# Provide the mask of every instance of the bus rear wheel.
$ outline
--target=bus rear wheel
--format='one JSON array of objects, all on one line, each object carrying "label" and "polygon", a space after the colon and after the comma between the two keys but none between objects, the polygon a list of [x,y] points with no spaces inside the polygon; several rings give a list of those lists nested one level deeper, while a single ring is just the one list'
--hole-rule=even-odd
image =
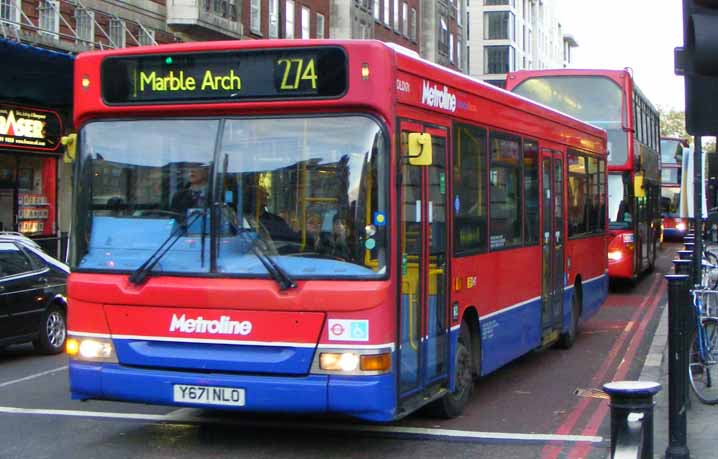
[{"label": "bus rear wheel", "polygon": [[474,384],[471,348],[471,336],[467,324],[462,324],[458,340],[454,357],[454,390],[446,394],[440,399],[436,401],[432,407],[432,412],[438,416],[446,418],[452,418],[460,416],[472,397]]},{"label": "bus rear wheel", "polygon": [[569,328],[566,332],[561,334],[558,341],[557,346],[562,349],[570,349],[575,342],[578,332],[578,328],[580,313],[580,299],[577,291],[574,291],[572,298],[571,318],[570,321]]}]

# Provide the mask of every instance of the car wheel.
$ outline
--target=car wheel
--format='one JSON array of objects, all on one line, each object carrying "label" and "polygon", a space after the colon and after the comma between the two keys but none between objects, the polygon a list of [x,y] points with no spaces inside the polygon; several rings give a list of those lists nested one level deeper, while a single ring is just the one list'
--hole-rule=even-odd
[{"label": "car wheel", "polygon": [[47,354],[56,354],[62,352],[64,348],[67,335],[66,315],[64,310],[56,304],[47,309],[44,315],[39,332],[39,338],[33,342],[36,349],[40,352]]}]

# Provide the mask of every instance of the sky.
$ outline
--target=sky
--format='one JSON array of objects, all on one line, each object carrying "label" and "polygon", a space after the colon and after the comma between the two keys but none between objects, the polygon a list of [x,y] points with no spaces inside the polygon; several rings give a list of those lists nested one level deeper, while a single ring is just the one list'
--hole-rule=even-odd
[{"label": "sky", "polygon": [[657,107],[684,111],[684,93],[683,78],[674,75],[674,48],[683,45],[682,16],[682,0],[558,0],[558,19],[562,25],[564,34],[572,35],[580,46],[574,50],[571,68],[600,68],[621,69],[627,67],[633,68],[634,80],[648,99]]}]

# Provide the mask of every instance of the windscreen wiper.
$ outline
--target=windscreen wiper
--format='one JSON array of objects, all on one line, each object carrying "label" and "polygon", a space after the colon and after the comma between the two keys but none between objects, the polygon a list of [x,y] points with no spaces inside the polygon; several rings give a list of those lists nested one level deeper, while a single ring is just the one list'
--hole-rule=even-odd
[{"label": "windscreen wiper", "polygon": [[142,284],[146,279],[153,268],[159,261],[172,247],[180,238],[186,234],[193,223],[202,216],[206,215],[206,211],[197,209],[190,212],[190,217],[186,222],[179,225],[147,259],[144,263],[133,272],[129,277],[129,281],[136,285]]},{"label": "windscreen wiper", "polygon": [[[266,243],[262,240],[257,230],[257,238],[249,241],[247,233],[228,217],[227,220],[244,242],[249,244],[249,249],[259,260],[270,275],[279,285],[280,290],[284,290],[297,287],[296,283],[286,271],[267,254]],[[221,210],[225,211],[230,208],[224,203]]]}]

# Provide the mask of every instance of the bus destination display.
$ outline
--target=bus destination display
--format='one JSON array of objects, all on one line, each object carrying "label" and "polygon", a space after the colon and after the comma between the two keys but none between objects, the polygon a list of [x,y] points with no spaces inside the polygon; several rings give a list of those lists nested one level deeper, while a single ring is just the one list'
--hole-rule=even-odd
[{"label": "bus destination display", "polygon": [[162,54],[108,58],[102,64],[101,73],[103,98],[108,104],[230,101],[252,99],[331,98],[340,96],[347,90],[347,65],[345,53],[341,48],[324,48],[239,51],[204,53]]}]

